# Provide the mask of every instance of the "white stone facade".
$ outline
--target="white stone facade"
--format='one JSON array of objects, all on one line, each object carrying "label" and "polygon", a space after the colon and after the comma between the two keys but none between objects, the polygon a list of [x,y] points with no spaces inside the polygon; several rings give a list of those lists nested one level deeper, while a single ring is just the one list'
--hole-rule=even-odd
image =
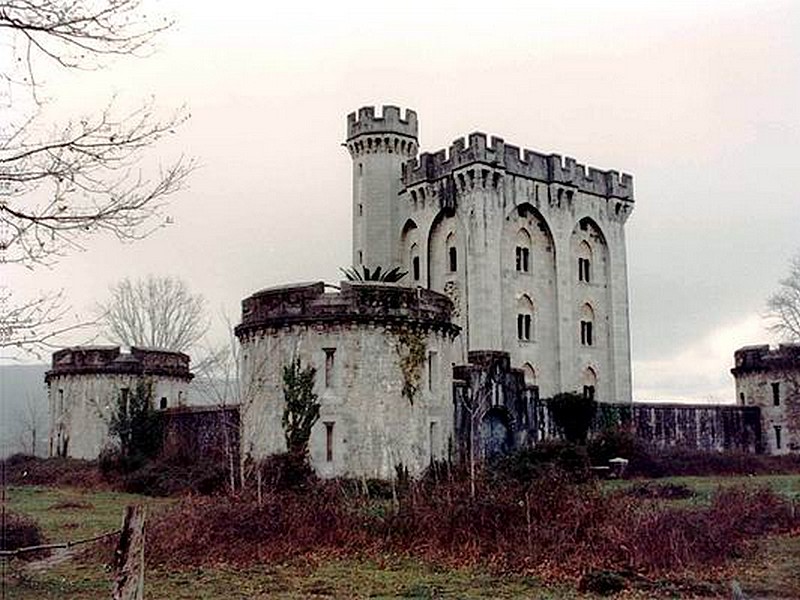
[{"label": "white stone facade", "polygon": [[386,105],[379,117],[371,106],[349,115],[346,145],[353,160],[353,264],[404,268],[409,274],[404,283],[442,292],[454,302],[454,322],[461,327],[459,363],[466,363],[468,350],[509,351],[513,367],[524,369],[528,383],[537,385],[543,398],[564,391],[583,391],[604,402],[630,402],[632,395],[626,249],[624,225],[634,206],[632,177],[585,167],[570,159],[520,149],[479,133],[457,141],[447,151],[417,155],[417,114]]},{"label": "white stone facade", "polygon": [[109,424],[113,413],[123,395],[135,393],[137,386],[143,383],[151,385],[153,401],[158,409],[184,405],[188,400],[188,387],[192,376],[189,370],[189,357],[180,353],[134,348],[128,353],[124,353],[116,346],[66,348],[53,354],[52,368],[47,374],[50,423],[49,434],[49,455],[93,460],[97,458],[102,450],[112,442],[109,436]]},{"label": "white stone facade", "polygon": [[[240,405],[243,455],[258,459],[287,450],[281,422],[284,408],[283,368],[295,358],[316,369],[315,390],[321,403],[320,417],[311,434],[309,450],[312,465],[320,476],[360,476],[388,478],[395,476],[395,466],[401,464],[417,475],[434,459],[445,458],[453,444],[452,363],[458,359],[454,340],[459,330],[450,323],[451,302],[439,293],[387,285],[343,282],[340,291],[329,290],[321,283],[267,289],[243,300],[243,318],[236,330],[242,349],[242,387],[245,391]],[[406,382],[417,388],[411,396],[403,392]],[[415,358],[409,354],[416,343]]]},{"label": "white stone facade", "polygon": [[761,427],[763,451],[768,454],[784,454],[800,452],[800,344],[782,344],[776,348],[771,348],[767,345],[749,346],[741,348],[735,352],[735,366],[732,370],[735,379],[737,400],[738,404],[746,406],[758,406],[761,410]]}]

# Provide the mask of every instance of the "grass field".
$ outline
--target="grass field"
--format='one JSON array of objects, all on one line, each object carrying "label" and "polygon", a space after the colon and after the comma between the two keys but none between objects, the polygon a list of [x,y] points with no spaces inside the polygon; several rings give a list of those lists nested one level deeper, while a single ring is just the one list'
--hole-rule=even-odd
[{"label": "grass field", "polygon": [[[280,564],[258,565],[241,570],[225,566],[225,557],[221,556],[218,566],[174,571],[152,568],[146,574],[146,598],[151,599],[223,598],[227,600],[253,598],[500,598],[582,599],[596,597],[579,593],[574,582],[546,583],[523,574],[498,574],[482,569],[447,569],[403,558],[389,557],[379,561],[319,557]],[[779,536],[763,540],[754,558],[738,562],[723,570],[683,574],[668,581],[651,581],[643,588],[618,596],[624,598],[729,598],[729,582],[736,578],[750,598],[800,598],[800,532],[792,536]],[[49,541],[64,541],[77,539],[119,528],[124,506],[133,503],[146,503],[151,512],[165,509],[172,501],[111,492],[87,492],[79,490],[26,486],[7,489],[7,505],[13,510],[27,514],[37,520]],[[110,556],[101,557],[95,552],[75,554],[62,561],[28,564],[17,560],[5,566],[5,598],[23,600],[59,598],[82,600],[110,598],[111,574],[107,566]],[[697,493],[689,502],[705,502],[719,485],[768,485],[789,497],[800,497],[800,475],[789,476],[704,478],[692,477],[660,479],[654,483],[685,484]],[[629,482],[608,483],[608,489],[637,484]]]}]

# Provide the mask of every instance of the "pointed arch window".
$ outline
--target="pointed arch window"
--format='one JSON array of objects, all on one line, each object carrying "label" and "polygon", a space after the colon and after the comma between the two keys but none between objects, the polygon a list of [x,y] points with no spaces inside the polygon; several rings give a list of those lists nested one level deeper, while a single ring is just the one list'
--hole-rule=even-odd
[{"label": "pointed arch window", "polygon": [[578,278],[579,282],[590,283],[592,278],[591,276],[592,250],[590,245],[586,241],[582,241],[578,248]]},{"label": "pointed arch window", "polygon": [[526,273],[530,272],[531,236],[524,228],[519,230],[516,237],[515,258],[515,268],[517,272]]},{"label": "pointed arch window", "polygon": [[595,370],[591,367],[587,367],[583,375],[583,396],[588,399],[592,400],[596,399],[596,391],[598,378]]}]

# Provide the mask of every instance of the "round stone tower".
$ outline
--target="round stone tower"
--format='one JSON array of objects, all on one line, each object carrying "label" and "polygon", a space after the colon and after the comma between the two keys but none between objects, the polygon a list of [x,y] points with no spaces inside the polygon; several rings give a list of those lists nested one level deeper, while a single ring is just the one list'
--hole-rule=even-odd
[{"label": "round stone tower", "polygon": [[242,301],[242,322],[235,330],[242,347],[242,450],[255,460],[287,449],[281,418],[285,407],[283,369],[297,358],[303,368],[311,366],[316,369],[314,390],[320,400],[320,417],[310,433],[309,452],[313,467],[322,476],[359,476],[391,478],[400,463],[412,474],[418,474],[434,459],[445,459],[453,446],[452,363],[458,358],[454,342],[459,330],[451,321],[452,302],[444,295],[428,290],[376,283],[341,282],[341,290],[326,290],[322,282],[265,289]]},{"label": "round stone tower", "polygon": [[187,402],[188,388],[193,376],[190,370],[190,357],[186,354],[157,349],[132,347],[129,352],[123,352],[119,346],[84,346],[67,348],[56,352],[52,355],[52,367],[45,375],[49,400],[50,430],[49,438],[50,455],[87,459],[96,459],[104,447],[114,441],[109,438],[109,424],[120,403],[128,404],[128,400],[142,385],[146,387],[155,408],[162,409],[183,405]]},{"label": "round stone tower", "polygon": [[376,116],[374,107],[363,107],[348,116],[346,145],[353,161],[353,266],[365,265],[371,268],[379,266],[385,269],[402,265],[399,249],[400,231],[398,197],[401,187],[402,166],[404,162],[416,156],[418,149],[418,126],[416,113],[411,110],[405,110],[405,118],[401,118],[400,108],[393,106],[384,106],[380,117]]}]

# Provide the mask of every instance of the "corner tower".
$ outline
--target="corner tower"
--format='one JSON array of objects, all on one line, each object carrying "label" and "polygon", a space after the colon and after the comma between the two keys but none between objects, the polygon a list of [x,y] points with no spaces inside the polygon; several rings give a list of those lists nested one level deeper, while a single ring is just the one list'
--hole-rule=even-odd
[{"label": "corner tower", "polygon": [[399,198],[403,163],[416,156],[418,149],[418,126],[416,113],[412,110],[405,110],[405,118],[401,117],[400,107],[383,105],[382,116],[376,116],[374,107],[363,107],[348,116],[346,146],[353,161],[353,177],[352,181],[353,199],[353,265],[380,266],[386,269],[403,265],[399,255],[400,215]]}]

